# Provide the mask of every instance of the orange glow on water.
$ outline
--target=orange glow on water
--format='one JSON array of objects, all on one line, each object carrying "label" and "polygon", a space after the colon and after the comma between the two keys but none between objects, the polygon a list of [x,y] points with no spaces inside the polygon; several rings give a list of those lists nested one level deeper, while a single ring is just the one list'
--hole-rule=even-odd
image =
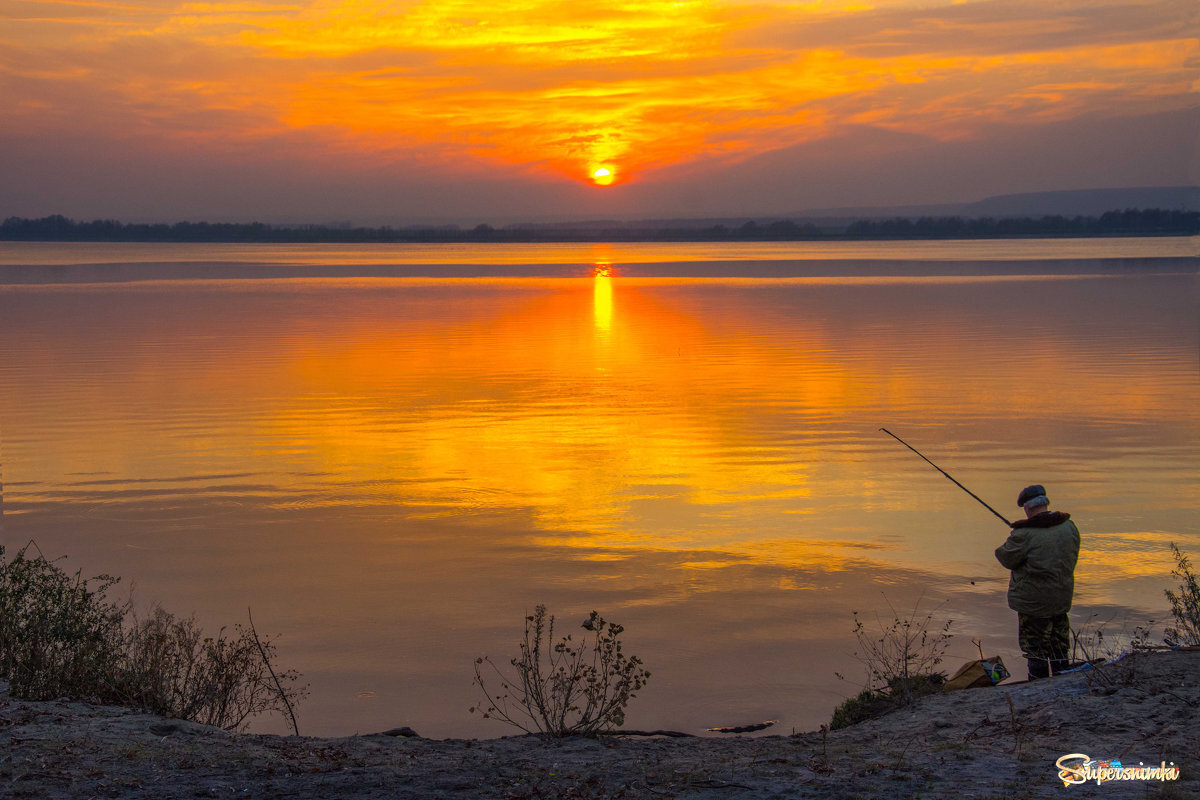
[{"label": "orange glow on water", "polygon": [[[1009,364],[1001,343],[961,347],[957,340],[974,325],[969,315],[943,309],[935,327],[957,335],[928,338],[924,327],[911,330],[902,304],[874,328],[831,328],[830,310],[806,296],[840,297],[838,285],[876,296],[881,290],[848,278],[811,280],[636,278],[619,275],[608,262],[597,262],[588,278],[436,281],[361,280],[343,287],[339,310],[350,322],[330,332],[317,332],[303,312],[289,311],[265,326],[257,310],[222,333],[247,351],[240,363],[214,358],[211,364],[158,365],[169,376],[128,396],[83,385],[76,396],[83,408],[63,411],[64,416],[119,418],[123,407],[176,407],[183,418],[190,397],[206,409],[244,397],[254,412],[229,415],[211,438],[235,443],[240,461],[212,465],[212,471],[261,473],[272,457],[257,442],[302,442],[296,455],[286,455],[287,473],[331,472],[374,483],[401,464],[414,482],[374,485],[380,502],[398,503],[430,516],[461,513],[463,505],[500,512],[514,505],[531,509],[540,532],[579,547],[630,545],[731,548],[746,558],[762,556],[748,543],[778,536],[826,502],[810,489],[818,481],[825,496],[862,496],[865,510],[895,506],[887,480],[865,486],[853,450],[840,455],[800,442],[779,453],[770,449],[776,430],[756,418],[872,419],[883,401],[894,415],[920,408],[922,418],[954,419],[965,408],[1018,436],[1026,417],[1154,418],[1171,414],[1170,397],[1149,381],[1063,385],[1051,379],[1059,363],[1077,364],[1082,377],[1110,355],[1047,344],[1037,359],[975,383],[955,380],[978,363]],[[434,319],[398,315],[391,301],[443,297],[453,286],[457,313]],[[138,441],[122,442],[122,428],[105,426],[91,434],[91,444],[134,461]],[[782,292],[805,304],[806,312],[766,318],[757,303]],[[132,346],[127,368],[138,374],[158,363],[161,353],[151,348],[142,364]],[[311,398],[316,386],[324,398],[378,398],[366,410]],[[715,313],[704,300],[720,288],[741,298]],[[921,352],[921,370],[896,369],[894,353]],[[402,410],[407,423],[392,435],[385,424]],[[1022,380],[1021,370],[1044,374],[1045,381]],[[655,496],[668,483],[683,488]],[[253,398],[274,398],[268,408]]]},{"label": "orange glow on water", "polygon": [[[287,620],[308,669],[350,672],[326,692],[339,730],[382,729],[395,719],[390,705],[365,724],[360,709],[344,710],[347,685],[402,698],[414,674],[454,672],[476,655],[512,645],[505,624],[549,593],[557,611],[604,603],[636,630],[674,631],[655,652],[693,696],[698,673],[686,653],[725,653],[733,632],[753,630],[764,654],[791,647],[748,682],[758,686],[848,635],[850,611],[873,596],[927,588],[1012,624],[1003,597],[1007,576],[990,555],[1003,530],[951,484],[876,431],[887,423],[997,506],[1031,478],[1058,487],[1053,500],[1082,523],[1088,543],[1077,571],[1077,604],[1157,603],[1170,562],[1166,544],[1197,533],[1178,529],[1194,508],[1196,395],[1194,275],[1040,276],[1034,284],[1006,274],[860,279],[835,274],[809,277],[713,277],[721,252],[705,250],[703,278],[678,276],[673,247],[544,248],[545,274],[446,278],[417,269],[414,277],[176,280],[0,286],[0,320],[16,392],[0,393],[2,418],[21,435],[5,439],[4,513],[13,539],[36,530],[40,546],[141,578],[172,606],[243,613],[246,602]],[[739,639],[738,665],[713,667],[714,687],[758,664]],[[426,720],[444,718],[447,694],[431,691]],[[386,261],[365,246],[349,252],[357,264]],[[654,278],[645,261],[675,259]],[[445,633],[493,629],[492,640]],[[283,247],[277,266],[303,257]]]}]

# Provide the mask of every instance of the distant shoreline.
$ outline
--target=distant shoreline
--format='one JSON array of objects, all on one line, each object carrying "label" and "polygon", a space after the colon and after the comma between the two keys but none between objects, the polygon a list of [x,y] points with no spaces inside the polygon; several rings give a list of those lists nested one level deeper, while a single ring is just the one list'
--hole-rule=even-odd
[{"label": "distant shoreline", "polygon": [[1125,209],[1094,216],[989,217],[971,218],[961,216],[841,220],[799,219],[707,224],[703,221],[613,222],[510,225],[499,229],[483,223],[470,229],[455,226],[353,227],[346,225],[275,225],[263,223],[229,223],[187,222],[147,224],[102,220],[79,222],[57,215],[35,219],[11,217],[0,223],[0,241],[43,242],[315,243],[328,244],[409,243],[521,243],[662,242],[785,242],[983,240],[988,239],[1169,237],[1200,235],[1200,212],[1157,209]]}]

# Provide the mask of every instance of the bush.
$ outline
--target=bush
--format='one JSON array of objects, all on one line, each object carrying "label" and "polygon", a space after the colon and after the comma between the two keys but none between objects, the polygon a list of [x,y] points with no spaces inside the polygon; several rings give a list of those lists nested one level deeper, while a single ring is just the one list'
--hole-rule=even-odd
[{"label": "bush", "polygon": [[276,649],[270,641],[261,641],[253,629],[236,625],[231,636],[222,628],[215,637],[205,637],[194,617],[178,618],[157,606],[146,620],[135,620],[127,632],[115,693],[124,702],[157,714],[191,720],[228,729],[241,728],[249,717],[270,712],[288,713],[294,730],[298,733],[291,705],[302,696],[305,690],[294,688],[300,677],[295,670],[276,675],[270,663]]},{"label": "bush", "polygon": [[118,580],[109,576],[94,577],[94,586],[77,573],[72,577],[44,558],[27,559],[23,548],[11,562],[3,560],[4,549],[0,545],[0,674],[10,680],[10,692],[17,697],[40,700],[75,694],[96,694],[92,691],[77,691],[82,687],[99,687],[114,671],[121,655],[122,622],[130,606],[108,602],[105,594]]},{"label": "bush", "polygon": [[866,667],[870,690],[883,685],[905,702],[910,702],[913,679],[933,674],[936,666],[941,662],[953,635],[949,632],[953,621],[948,619],[938,628],[931,629],[933,622],[932,614],[919,615],[920,597],[912,611],[903,617],[889,604],[893,620],[886,625],[876,614],[878,633],[869,632],[856,611],[852,612],[855,623],[853,631],[857,638],[858,648],[853,655]]},{"label": "bush", "polygon": [[180,619],[158,607],[143,621],[134,616],[131,602],[115,603],[106,596],[119,579],[107,575],[85,580],[77,570],[72,576],[44,557],[28,558],[24,547],[9,561],[0,545],[0,676],[9,680],[12,696],[37,701],[65,697],[128,705],[154,713],[234,729],[242,727],[250,716],[275,711],[292,714],[292,705],[306,694],[295,671],[276,674],[271,661],[276,648],[269,640],[260,639],[253,628],[236,627],[230,636],[223,627],[215,637],[205,637],[194,618]]},{"label": "bush", "polygon": [[1176,563],[1176,567],[1171,574],[1181,580],[1179,591],[1165,590],[1165,594],[1171,605],[1171,611],[1176,623],[1175,627],[1166,627],[1164,640],[1168,645],[1200,646],[1200,582],[1193,571],[1189,560],[1173,542],[1171,547]]},{"label": "bush", "polygon": [[[607,622],[595,610],[581,626],[593,636],[585,634],[576,642],[570,634],[554,642],[555,617],[547,614],[545,606],[538,605],[533,614],[526,617],[524,637],[520,645],[520,656],[509,661],[516,673],[507,674],[485,656],[475,661],[475,683],[480,687],[485,703],[470,709],[486,718],[499,719],[524,731],[554,737],[573,735],[592,735],[619,727],[624,723],[624,707],[645,685],[650,676],[637,656],[624,656],[619,638],[624,627]],[[484,672],[499,683],[499,691],[490,690]]]},{"label": "bush", "polygon": [[941,692],[946,679],[945,674],[940,672],[910,677],[903,686],[898,678],[885,689],[879,690],[866,689],[857,696],[846,700],[835,709],[829,728],[834,731],[857,723],[882,716],[903,706],[918,698]]},{"label": "bush", "polygon": [[941,662],[953,635],[949,632],[953,621],[949,619],[939,626],[934,626],[932,614],[919,615],[920,597],[907,616],[900,615],[888,602],[893,621],[885,623],[876,615],[877,633],[868,630],[857,611],[852,612],[855,625],[853,631],[859,643],[854,655],[865,667],[869,684],[858,696],[848,699],[835,710],[830,728],[837,729],[868,719],[880,716],[912,702],[920,697],[939,691],[946,678],[945,674],[934,669]]}]

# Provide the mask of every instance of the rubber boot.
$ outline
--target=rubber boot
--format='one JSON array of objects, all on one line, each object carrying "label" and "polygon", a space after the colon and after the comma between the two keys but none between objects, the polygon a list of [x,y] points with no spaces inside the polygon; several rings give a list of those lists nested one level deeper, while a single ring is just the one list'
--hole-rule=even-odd
[{"label": "rubber boot", "polygon": [[1065,670],[1072,668],[1073,665],[1070,659],[1051,659],[1049,663],[1050,675],[1056,675]]}]

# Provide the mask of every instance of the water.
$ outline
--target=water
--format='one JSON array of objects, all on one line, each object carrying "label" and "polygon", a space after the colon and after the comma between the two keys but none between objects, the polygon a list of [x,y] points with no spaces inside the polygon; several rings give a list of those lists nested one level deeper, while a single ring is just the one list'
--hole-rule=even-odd
[{"label": "water", "polygon": [[542,602],[572,627],[594,608],[626,626],[627,649],[645,659],[654,677],[630,709],[629,726],[686,730],[780,719],[778,730],[813,729],[864,682],[854,657],[851,614],[920,607],[956,621],[951,671],[974,651],[973,637],[1020,669],[1004,572],[990,555],[1007,531],[992,515],[877,428],[898,433],[1011,519],[1020,487],[1040,481],[1084,531],[1074,622],[1109,620],[1110,631],[1164,617],[1172,540],[1200,557],[1197,443],[1200,439],[1196,239],[904,243],[482,246],[0,245],[0,417],[4,542],[10,549],[30,540],[87,572],[124,575],[142,605],[156,601],[214,627],[244,620],[249,605],[260,630],[279,635],[280,660],[304,673],[314,692],[300,710],[304,733],[343,734],[410,725],[426,736],[498,736],[509,729],[471,715],[473,658],[513,656],[523,614]]}]

